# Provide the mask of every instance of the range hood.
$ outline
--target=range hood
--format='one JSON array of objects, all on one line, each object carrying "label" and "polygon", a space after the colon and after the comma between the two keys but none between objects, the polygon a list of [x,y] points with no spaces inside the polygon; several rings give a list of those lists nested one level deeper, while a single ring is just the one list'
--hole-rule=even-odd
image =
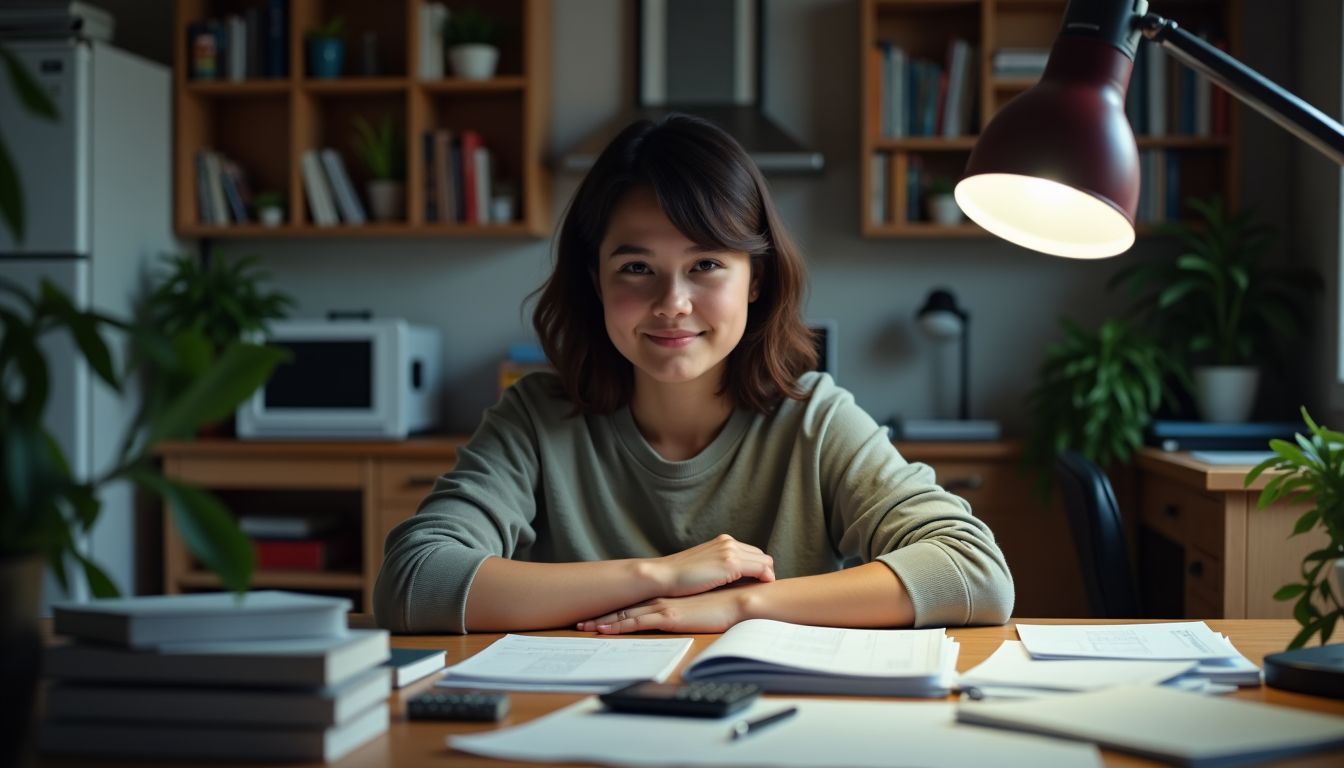
[{"label": "range hood", "polygon": [[760,109],[759,98],[763,90],[761,33],[764,22],[765,0],[639,0],[636,24],[638,76],[636,106],[612,120],[559,158],[559,171],[584,173],[619,130],[639,119],[657,119],[673,111],[706,118],[733,135],[763,172],[773,174],[814,174],[824,170],[824,155],[807,148],[778,126]]}]

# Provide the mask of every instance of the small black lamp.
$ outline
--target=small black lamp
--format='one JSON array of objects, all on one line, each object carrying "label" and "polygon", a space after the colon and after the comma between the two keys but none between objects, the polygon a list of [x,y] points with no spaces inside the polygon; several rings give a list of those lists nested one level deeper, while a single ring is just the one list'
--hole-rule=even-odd
[{"label": "small black lamp", "polygon": [[969,418],[968,395],[969,363],[969,313],[959,306],[954,295],[946,288],[939,288],[930,292],[923,305],[916,314],[916,319],[922,330],[932,338],[946,340],[959,337],[960,355],[958,418],[965,421]]}]

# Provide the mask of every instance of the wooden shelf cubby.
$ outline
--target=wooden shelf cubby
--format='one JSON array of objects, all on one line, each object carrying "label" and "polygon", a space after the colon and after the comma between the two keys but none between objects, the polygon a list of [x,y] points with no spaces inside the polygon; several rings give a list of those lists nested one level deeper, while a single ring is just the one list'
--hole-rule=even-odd
[{"label": "wooden shelf cubby", "polygon": [[[978,134],[995,112],[1036,82],[1037,76],[1016,74],[995,75],[994,53],[1006,49],[1049,49],[1061,26],[1066,0],[863,0],[860,17],[861,93],[860,232],[867,238],[925,237],[932,238],[989,237],[988,233],[970,222],[948,227],[928,220],[922,201],[929,179],[936,177],[953,183],[960,177]],[[959,38],[971,44],[972,106],[966,131],[954,136],[922,135],[891,136],[883,117],[884,45],[898,47],[908,59],[930,62],[942,67],[944,95],[947,87],[951,42]],[[1135,130],[1140,155],[1160,155],[1162,196],[1180,201],[1217,194],[1234,206],[1239,194],[1237,156],[1240,126],[1236,104],[1225,102],[1225,115],[1213,131],[1195,135],[1173,121],[1177,110],[1189,108],[1174,95],[1181,86],[1173,84],[1168,109],[1173,128],[1161,136]],[[1240,21],[1236,0],[1153,0],[1149,9],[1213,39],[1237,57],[1240,48]],[[1150,234],[1180,203],[1156,204],[1156,213],[1139,221],[1138,234]],[[1170,58],[1166,65],[1170,81],[1194,76]],[[1176,168],[1167,179],[1167,168]]]},{"label": "wooden shelf cubby", "polygon": [[[265,16],[269,0],[175,0],[174,223],[179,236],[207,238],[267,238],[545,236],[551,231],[550,180],[545,160],[550,86],[550,0],[495,0],[486,4],[449,0],[450,13],[473,5],[501,22],[500,58],[496,76],[486,81],[455,78],[446,63],[446,77],[424,81],[419,75],[421,0],[281,0],[287,15],[283,76],[249,77],[240,81],[192,79],[192,25],[233,15]],[[314,223],[304,188],[301,160],[306,150],[336,149],[366,210],[370,207],[364,189],[371,176],[354,149],[354,119],[357,115],[376,125],[390,117],[403,154],[406,208],[401,220],[319,226]],[[477,131],[492,154],[492,178],[513,187],[514,220],[477,224],[427,219],[427,161],[423,136],[436,129]],[[283,224],[274,228],[252,223],[208,223],[199,210],[197,157],[200,150],[214,150],[240,167],[252,192],[279,191],[287,209]],[[346,62],[339,78],[309,78],[305,50],[305,32],[339,15],[345,20]],[[368,35],[374,40],[371,57],[363,51]],[[376,62],[367,75],[364,60]]]}]

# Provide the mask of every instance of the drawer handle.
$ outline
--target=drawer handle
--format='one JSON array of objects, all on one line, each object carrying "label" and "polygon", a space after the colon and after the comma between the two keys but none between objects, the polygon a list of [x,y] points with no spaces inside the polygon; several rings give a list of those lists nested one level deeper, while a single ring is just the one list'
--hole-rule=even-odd
[{"label": "drawer handle", "polygon": [[437,481],[437,476],[431,475],[413,475],[406,478],[404,485],[411,488],[426,486],[431,486]]},{"label": "drawer handle", "polygon": [[1173,504],[1169,504],[1164,507],[1164,514],[1169,518],[1175,518],[1179,516],[1180,510],[1179,506]]},{"label": "drawer handle", "polygon": [[1204,568],[1202,561],[1192,561],[1188,567],[1188,574],[1194,577],[1202,577]]},{"label": "drawer handle", "polygon": [[970,476],[951,478],[944,482],[943,486],[945,490],[952,491],[967,491],[980,489],[984,483],[982,476],[978,475],[970,475]]}]

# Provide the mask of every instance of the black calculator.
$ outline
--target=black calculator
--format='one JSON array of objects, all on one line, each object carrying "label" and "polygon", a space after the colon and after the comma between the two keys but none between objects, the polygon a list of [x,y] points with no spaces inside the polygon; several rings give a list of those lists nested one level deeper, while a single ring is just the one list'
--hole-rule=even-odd
[{"label": "black calculator", "polygon": [[407,701],[407,717],[413,720],[437,720],[498,721],[507,715],[509,708],[509,699],[506,693],[471,692],[431,692],[418,695]]},{"label": "black calculator", "polygon": [[749,683],[715,682],[700,681],[678,684],[641,682],[599,695],[600,700],[611,710],[635,713],[714,718],[721,717],[740,711],[750,705],[762,693],[759,686]]}]

